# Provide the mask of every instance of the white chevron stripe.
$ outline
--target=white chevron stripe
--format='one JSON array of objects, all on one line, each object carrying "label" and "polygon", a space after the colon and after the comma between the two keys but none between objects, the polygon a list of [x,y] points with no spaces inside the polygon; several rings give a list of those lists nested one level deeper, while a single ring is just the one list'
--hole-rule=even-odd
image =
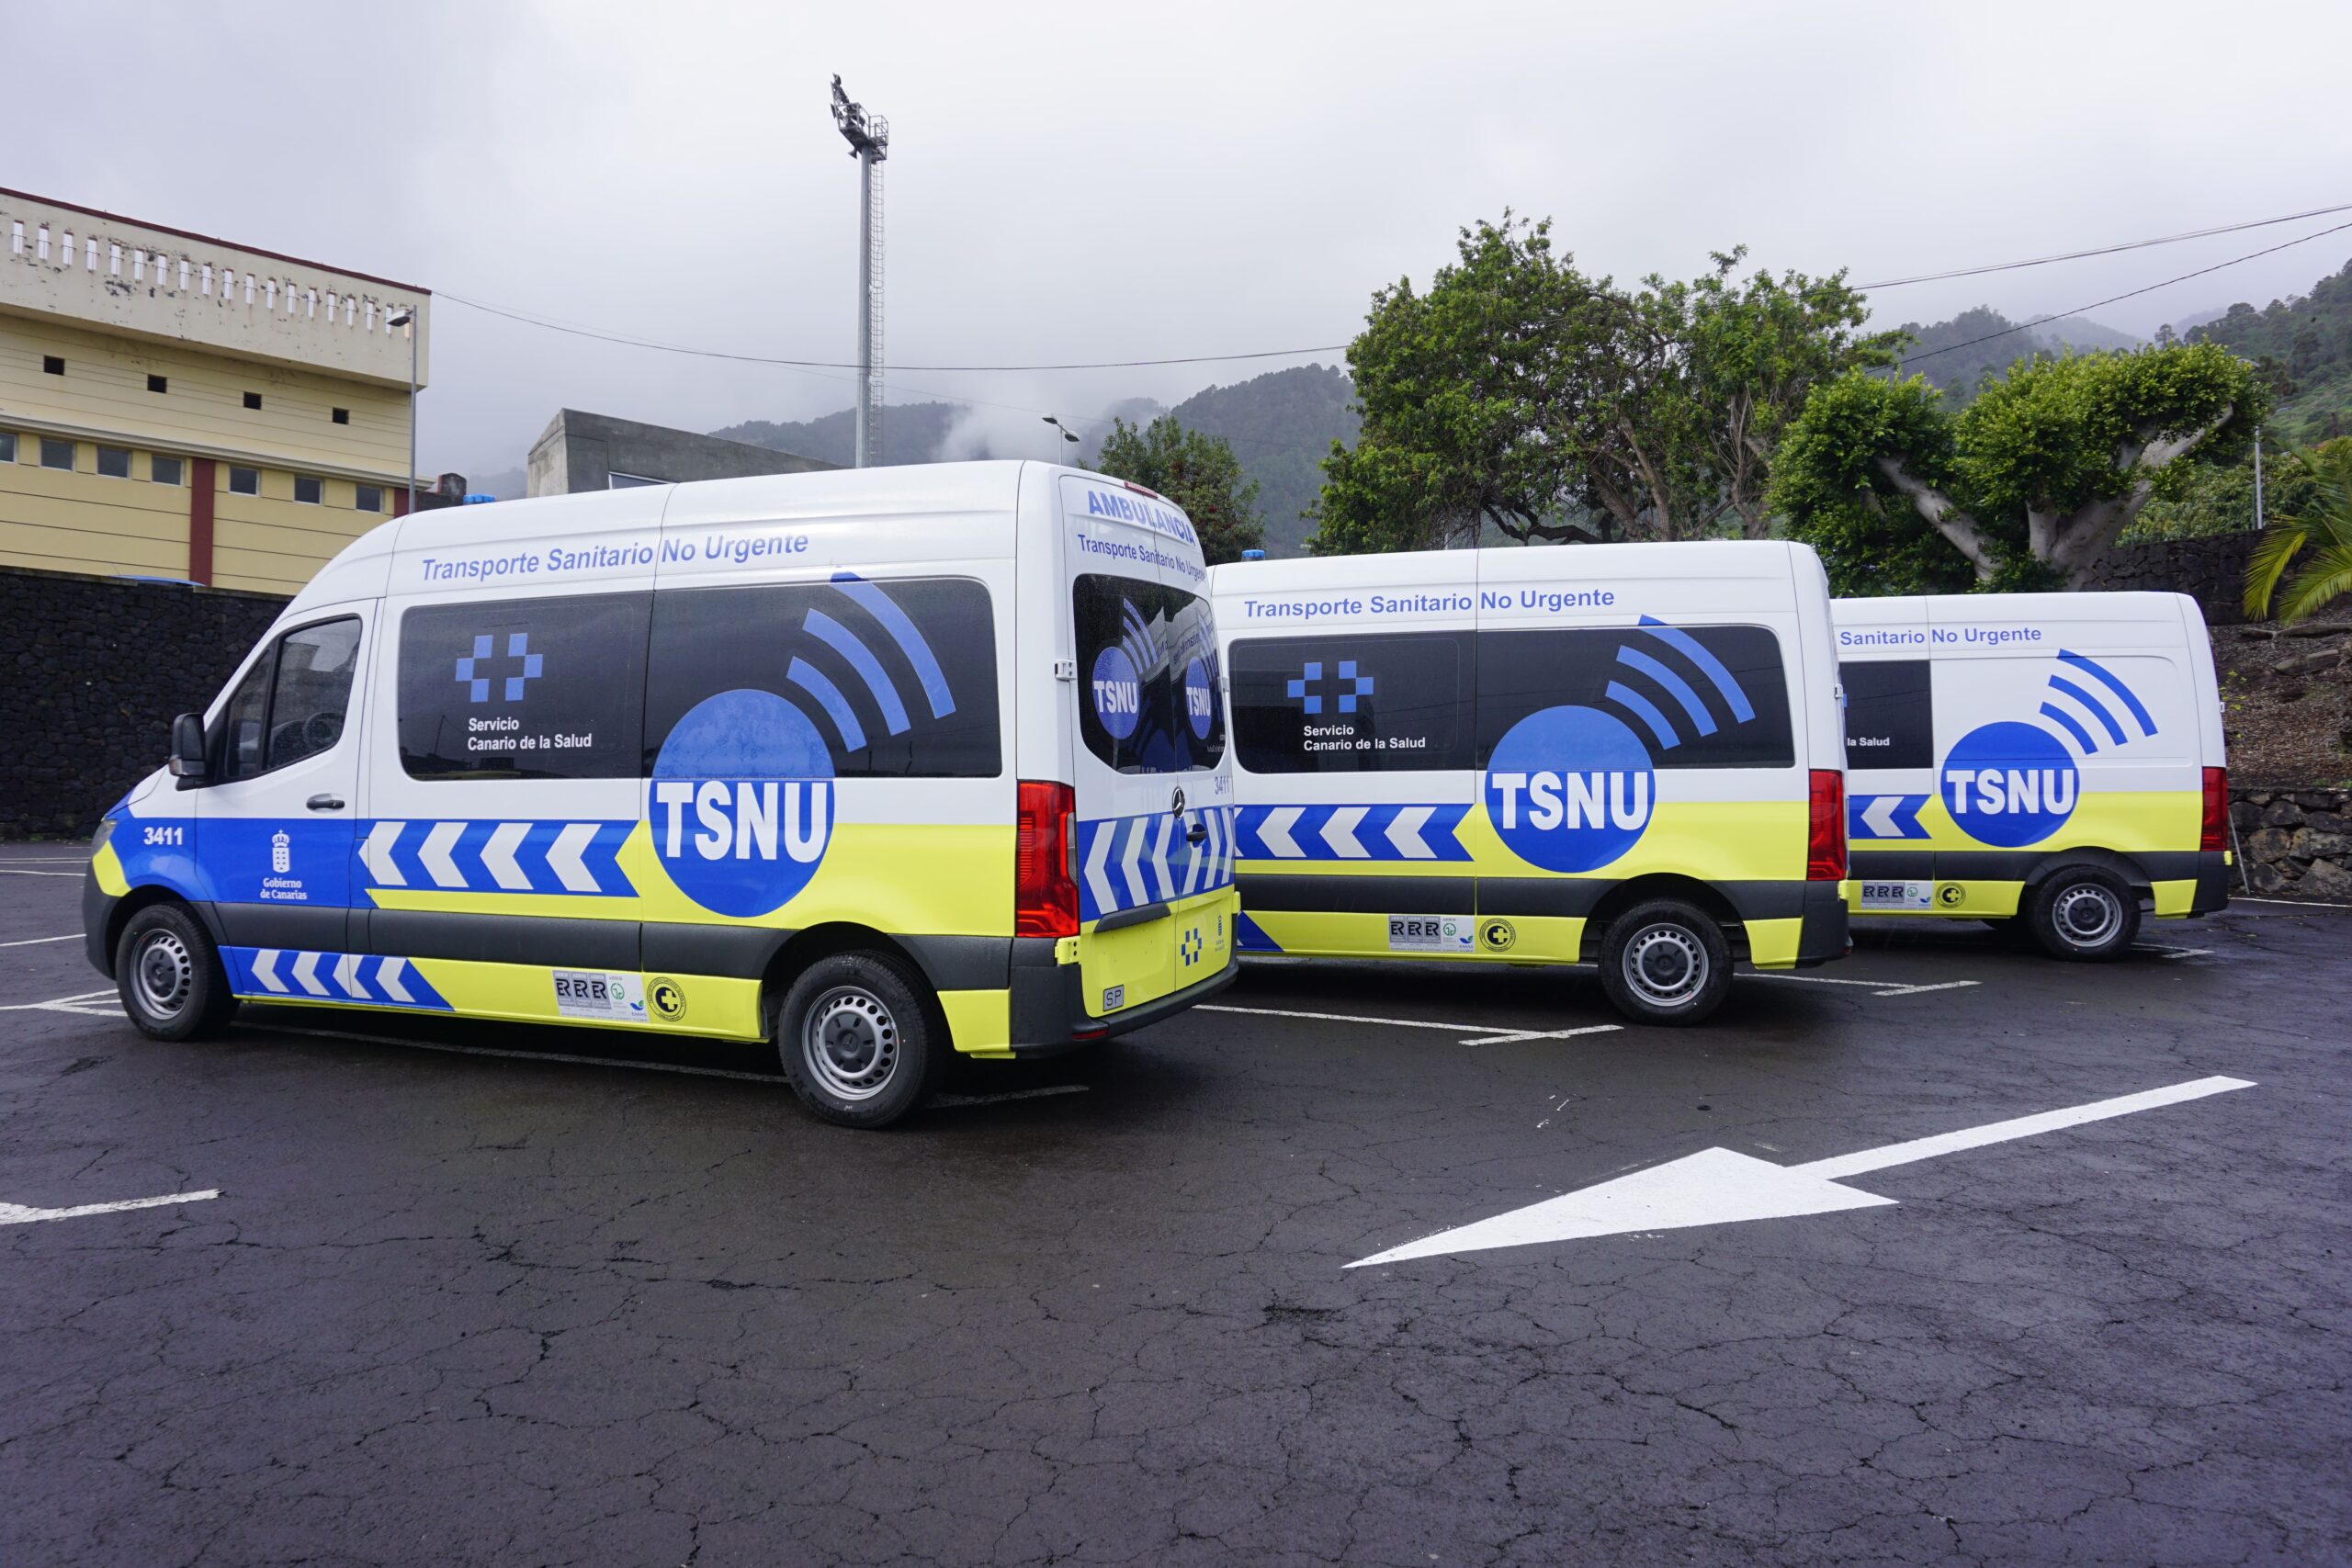
[{"label": "white chevron stripe", "polygon": [[334,968],[334,978],[337,986],[350,998],[360,1000],[370,999],[367,991],[357,983],[357,973],[362,959],[356,954],[344,954],[339,957]]},{"label": "white chevron stripe", "polygon": [[1354,835],[1357,827],[1367,814],[1368,807],[1352,807],[1335,809],[1321,830],[1320,837],[1338,857],[1354,859],[1368,858],[1368,852],[1357,840]]},{"label": "white chevron stripe", "polygon": [[1121,863],[1128,892],[1132,895],[1132,905],[1138,907],[1150,901],[1148,890],[1141,875],[1141,859],[1148,826],[1145,818],[1125,818],[1122,825],[1125,829],[1126,843]]},{"label": "white chevron stripe", "polygon": [[283,994],[288,988],[276,974],[276,964],[281,954],[280,950],[262,949],[257,951],[253,962],[253,968],[255,978],[269,992]]},{"label": "white chevron stripe", "polygon": [[1114,912],[1118,906],[1117,897],[1105,874],[1112,840],[1115,837],[1118,823],[1114,819],[1098,823],[1083,870],[1086,881],[1094,897],[1098,916]]},{"label": "white chevron stripe", "polygon": [[412,1004],[415,998],[402,982],[401,977],[407,967],[408,960],[401,958],[387,958],[380,961],[376,978],[377,983],[396,1003]]},{"label": "white chevron stripe", "polygon": [[1258,835],[1277,858],[1301,858],[1304,853],[1291,837],[1291,830],[1303,814],[1304,807],[1285,807],[1269,809]]},{"label": "white chevron stripe", "polygon": [[324,954],[314,952],[303,952],[297,956],[291,969],[292,977],[308,994],[323,997],[327,994],[325,987],[317,978],[316,970]]},{"label": "white chevron stripe", "polygon": [[407,886],[391,852],[406,824],[396,821],[378,821],[358,850],[358,856],[377,886],[395,887]]},{"label": "white chevron stripe", "polygon": [[1175,887],[1170,879],[1167,859],[1171,833],[1181,827],[1181,819],[1172,813],[1160,818],[1151,857],[1151,864],[1162,901],[1176,897]]},{"label": "white chevron stripe", "polygon": [[546,856],[549,867],[566,891],[576,893],[599,893],[603,890],[584,864],[584,853],[593,842],[596,829],[594,822],[567,824]]},{"label": "white chevron stripe", "polygon": [[1874,797],[1860,815],[1871,836],[1881,838],[1899,837],[1899,830],[1894,819],[1894,810],[1901,805],[1903,797],[1899,795],[1883,795]]},{"label": "white chevron stripe", "polygon": [[[1184,874],[1182,890],[1182,895],[1189,896],[1195,892],[1199,886],[1206,854],[1207,842],[1204,837],[1199,844],[1192,841],[1189,827],[1179,848],[1184,858]],[[1207,819],[1214,815],[1214,808],[1203,808],[1198,813],[1199,824],[1205,834]]]},{"label": "white chevron stripe", "polygon": [[517,865],[514,855],[529,830],[528,823],[508,822],[500,825],[492,833],[481,852],[481,860],[499,886],[507,891],[530,891],[530,877]]},{"label": "white chevron stripe", "polygon": [[1419,806],[1401,808],[1384,835],[1400,855],[1409,859],[1434,859],[1434,852],[1420,836],[1421,829],[1434,813],[1435,807],[1430,806]]},{"label": "white chevron stripe", "polygon": [[1209,813],[1210,887],[1221,886],[1231,880],[1233,860],[1236,852],[1235,814],[1233,808],[1217,808]]},{"label": "white chevron stripe", "polygon": [[461,888],[467,885],[450,855],[467,824],[459,821],[444,821],[436,824],[427,835],[419,853],[420,861],[437,886]]}]

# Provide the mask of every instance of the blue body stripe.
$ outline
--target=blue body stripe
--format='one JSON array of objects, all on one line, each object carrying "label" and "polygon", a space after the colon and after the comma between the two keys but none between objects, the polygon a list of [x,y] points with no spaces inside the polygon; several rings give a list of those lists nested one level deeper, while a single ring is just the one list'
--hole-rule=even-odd
[{"label": "blue body stripe", "polygon": [[2099,664],[2082,655],[2062,649],[2058,656],[2061,660],[2086,671],[2108,687],[2124,703],[2140,725],[2144,735],[2152,738],[2157,731],[2151,714],[2126,684],[2118,677]]},{"label": "blue body stripe", "polygon": [[1645,615],[1640,621],[1641,628],[1678,650],[1702,669],[1727,702],[1738,722],[1747,722],[1755,717],[1754,709],[1739,685],[1720,660],[1687,633]]},{"label": "blue body stripe", "polygon": [[891,636],[915,669],[935,718],[944,718],[955,712],[955,704],[942,668],[924,637],[906,613],[876,585],[850,573],[836,574],[831,584],[877,620]]},{"label": "blue body stripe", "polygon": [[1672,669],[1637,649],[1621,647],[1618,660],[1658,682],[1677,699],[1702,736],[1714,734],[1718,728],[1695,690]]},{"label": "blue body stripe", "polygon": [[845,750],[854,752],[864,749],[866,743],[861,725],[846,698],[829,678],[796,655],[787,669],[786,678],[811,694],[825,710],[835,725]]},{"label": "blue body stripe", "polygon": [[845,627],[819,610],[808,610],[804,623],[805,628],[844,658],[858,673],[883,713],[888,732],[895,737],[911,728],[906,708],[876,656]]}]

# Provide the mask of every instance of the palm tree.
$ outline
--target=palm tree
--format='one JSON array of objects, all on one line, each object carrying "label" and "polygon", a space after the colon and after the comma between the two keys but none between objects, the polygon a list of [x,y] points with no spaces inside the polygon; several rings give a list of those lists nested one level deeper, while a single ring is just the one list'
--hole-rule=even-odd
[{"label": "palm tree", "polygon": [[2246,565],[2245,607],[2249,617],[2267,618],[2290,566],[2300,558],[2301,566],[2278,599],[2278,618],[2283,625],[2305,620],[2352,591],[2352,439],[2337,439],[2313,449],[2290,447],[2290,456],[2311,483],[2312,502],[2297,515],[2279,516],[2262,530]]}]

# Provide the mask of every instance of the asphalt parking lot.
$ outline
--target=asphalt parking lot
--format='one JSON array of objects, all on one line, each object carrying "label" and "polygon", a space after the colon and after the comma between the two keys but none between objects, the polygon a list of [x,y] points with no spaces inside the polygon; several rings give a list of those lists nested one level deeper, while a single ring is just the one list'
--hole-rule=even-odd
[{"label": "asphalt parking lot", "polygon": [[[1204,1009],[1064,1066],[970,1069],[952,1098],[888,1134],[819,1126],[752,1054],[699,1046],[651,1072],[646,1040],[364,1014],[247,1010],[227,1041],[173,1047],[135,1034],[80,953],[74,851],[10,845],[0,866],[0,1563],[32,1564],[485,1563],[2316,1563],[2352,1558],[2346,911],[2248,903],[2199,924],[2154,923],[2126,964],[2062,966],[1976,927],[1865,929],[1855,957],[1809,976],[1747,978],[1702,1030],[1620,1028],[1589,974],[1262,965]],[[153,1206],[47,1218],[54,1211],[209,1191]]]}]

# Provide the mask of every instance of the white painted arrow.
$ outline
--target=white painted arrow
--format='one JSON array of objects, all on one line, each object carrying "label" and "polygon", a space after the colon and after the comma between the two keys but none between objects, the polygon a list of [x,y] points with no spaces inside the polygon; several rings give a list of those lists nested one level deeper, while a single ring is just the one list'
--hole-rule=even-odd
[{"label": "white painted arrow", "polygon": [[17,1224],[66,1219],[212,1200],[220,1195],[219,1190],[204,1190],[141,1199],[48,1209],[0,1202],[0,1225]]},{"label": "white painted arrow", "polygon": [[344,954],[339,957],[332,973],[336,985],[351,998],[364,1001],[370,999],[365,989],[358,984],[357,975],[361,960],[357,954]]},{"label": "white painted arrow", "polygon": [[406,886],[405,879],[393,859],[391,852],[406,824],[395,821],[379,821],[373,827],[358,851],[359,857],[372,878],[374,886],[394,887]]},{"label": "white painted arrow", "polygon": [[1353,807],[1335,809],[1321,830],[1320,837],[1335,854],[1342,858],[1368,858],[1368,853],[1354,837],[1356,829],[1367,813],[1368,807]]},{"label": "white painted arrow", "polygon": [[592,846],[597,825],[590,821],[566,825],[547,854],[548,864],[566,891],[576,893],[600,893],[602,889],[584,863],[584,852]]},{"label": "white painted arrow", "polygon": [[500,888],[511,891],[528,891],[531,886],[528,876],[521,870],[514,858],[529,829],[528,823],[509,822],[501,824],[492,833],[481,852],[482,862]]},{"label": "white painted arrow", "polygon": [[462,821],[446,821],[437,824],[429,831],[419,852],[420,861],[437,886],[464,888],[465,879],[456,865],[451,853],[466,826]]},{"label": "white painted arrow", "polygon": [[1861,813],[1861,821],[1874,838],[1891,838],[1898,836],[1898,830],[1894,819],[1894,811],[1903,799],[1897,795],[1881,795],[1873,798]]},{"label": "white painted arrow", "polygon": [[1304,853],[1290,836],[1292,828],[1303,814],[1304,807],[1285,807],[1272,808],[1268,811],[1259,829],[1260,838],[1277,858],[1301,858]]},{"label": "white painted arrow", "polygon": [[1171,832],[1182,824],[1173,813],[1160,818],[1150,860],[1161,900],[1176,897],[1176,891],[1170,876],[1167,860]]},{"label": "white painted arrow", "polygon": [[401,979],[407,967],[407,960],[401,958],[386,958],[380,962],[376,977],[378,985],[397,1002],[403,1004],[413,1003],[414,998]]},{"label": "white painted arrow", "polygon": [[1385,836],[1400,855],[1411,859],[1434,859],[1434,852],[1420,836],[1422,829],[1436,808],[1430,805],[1401,808],[1387,829]]},{"label": "white painted arrow", "polygon": [[1143,818],[1128,818],[1124,825],[1127,845],[1121,862],[1128,891],[1132,896],[1134,905],[1138,907],[1150,901],[1148,890],[1141,875],[1141,861],[1148,830]]},{"label": "white painted arrow", "polygon": [[2172,1086],[1786,1168],[1718,1146],[1419,1240],[1346,1265],[1357,1268],[1426,1257],[1631,1233],[1674,1229],[1891,1205],[1897,1201],[1841,1184],[1838,1179],[2251,1087],[2249,1080],[2211,1076]]},{"label": "white painted arrow", "polygon": [[1110,847],[1117,833],[1119,825],[1115,818],[1099,824],[1085,863],[1084,873],[1089,887],[1094,895],[1098,916],[1114,912],[1118,907],[1117,896],[1106,874]]},{"label": "white painted arrow", "polygon": [[284,993],[288,988],[276,974],[276,964],[280,954],[279,950],[260,949],[256,951],[253,963],[253,970],[255,977],[267,991]]},{"label": "white painted arrow", "polygon": [[305,952],[299,954],[291,967],[292,976],[304,990],[311,995],[324,997],[327,993],[325,987],[318,979],[316,974],[317,968],[324,954],[314,952]]}]

